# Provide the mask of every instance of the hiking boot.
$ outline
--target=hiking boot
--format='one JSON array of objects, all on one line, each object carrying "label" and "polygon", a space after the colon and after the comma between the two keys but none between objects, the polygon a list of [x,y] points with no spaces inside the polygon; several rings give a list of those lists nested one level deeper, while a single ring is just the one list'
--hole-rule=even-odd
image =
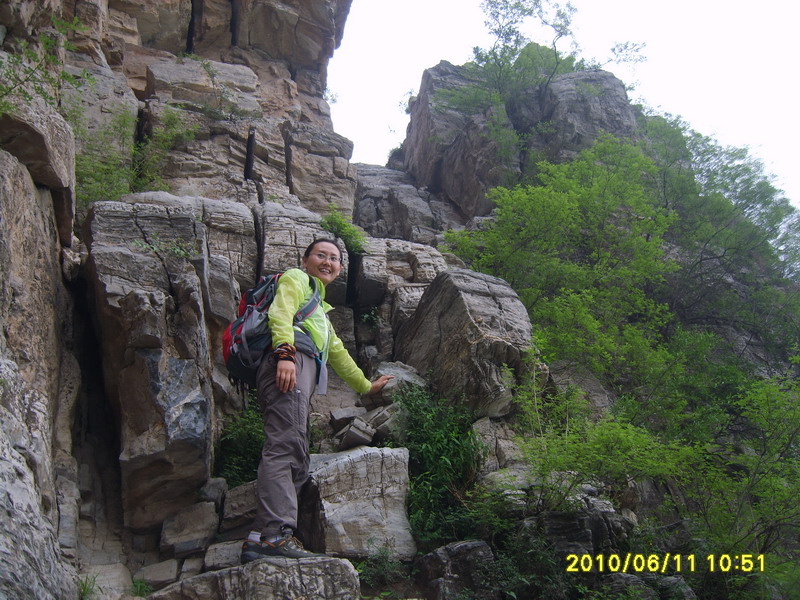
[{"label": "hiking boot", "polygon": [[314,553],[303,548],[301,542],[291,535],[287,535],[272,542],[267,541],[253,542],[248,540],[243,543],[241,555],[241,563],[244,564],[261,558],[270,557],[299,558],[308,558],[323,557],[326,555]]}]

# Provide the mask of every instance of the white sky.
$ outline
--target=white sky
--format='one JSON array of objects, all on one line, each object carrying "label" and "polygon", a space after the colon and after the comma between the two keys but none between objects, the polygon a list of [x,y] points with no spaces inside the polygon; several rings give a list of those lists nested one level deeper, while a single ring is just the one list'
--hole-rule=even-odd
[{"label": "white sky", "polygon": [[[583,58],[606,59],[614,43],[628,41],[647,44],[643,52],[648,60],[632,67],[612,65],[606,67],[627,84],[638,84],[629,97],[659,110],[683,117],[697,132],[715,137],[722,145],[748,146],[752,155],[762,160],[795,206],[800,206],[800,167],[797,162],[800,139],[797,74],[800,51],[800,4],[790,0],[673,0],[669,3],[640,0],[571,0],[577,11],[572,26]],[[402,109],[409,94],[418,90],[423,70],[444,59],[459,65],[471,59],[473,45],[486,47],[490,44],[479,0],[353,0],[342,43],[329,64],[328,87],[338,100],[331,105],[335,130],[355,143],[353,161],[384,165],[391,149],[402,144],[409,118]],[[531,30],[524,33],[539,43],[548,43]]]}]

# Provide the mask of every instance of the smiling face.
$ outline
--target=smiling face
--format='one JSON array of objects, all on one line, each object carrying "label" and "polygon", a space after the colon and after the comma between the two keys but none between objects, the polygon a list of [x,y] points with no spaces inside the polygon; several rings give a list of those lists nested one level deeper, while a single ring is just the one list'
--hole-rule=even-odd
[{"label": "smiling face", "polygon": [[303,257],[303,265],[307,273],[320,279],[323,283],[326,286],[338,277],[342,269],[340,252],[337,246],[329,242],[319,242],[312,247],[308,256]]}]

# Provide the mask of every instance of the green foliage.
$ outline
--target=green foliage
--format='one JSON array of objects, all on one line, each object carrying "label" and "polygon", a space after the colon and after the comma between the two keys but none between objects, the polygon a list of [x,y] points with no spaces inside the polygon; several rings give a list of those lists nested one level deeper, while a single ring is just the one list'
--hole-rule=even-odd
[{"label": "green foliage", "polygon": [[0,58],[0,115],[14,111],[14,100],[31,101],[36,97],[43,99],[46,103],[54,107],[58,106],[59,92],[64,85],[79,87],[84,82],[92,82],[91,78],[85,71],[78,77],[65,70],[60,55],[62,49],[73,50],[74,46],[68,42],[69,34],[86,29],[75,16],[72,21],[65,21],[51,15],[53,30],[39,33],[36,45],[31,45],[25,40],[18,41],[18,52]]},{"label": "green foliage", "polygon": [[[408,574],[406,566],[400,561],[393,559],[389,547],[383,546],[375,552],[369,554],[367,558],[354,564],[358,572],[361,584],[371,588],[382,588],[397,583],[405,578]],[[368,540],[368,546],[372,545]]]},{"label": "green foliage", "polygon": [[140,141],[135,141],[136,117],[121,106],[114,110],[108,123],[94,130],[89,130],[82,110],[76,106],[67,107],[65,116],[72,126],[78,143],[78,151],[76,155],[77,200],[85,206],[99,200],[116,200],[128,193],[167,188],[161,175],[170,151],[194,138],[197,128],[189,126],[177,111],[169,109],[164,112],[163,117],[151,134]]},{"label": "green foliage", "polygon": [[152,133],[135,145],[132,159],[133,177],[131,184],[131,192],[159,189],[166,189],[161,173],[166,163],[169,152],[177,147],[194,139],[197,132],[197,126],[189,126],[177,110],[166,109],[159,123],[153,128]]},{"label": "green foliage", "polygon": [[251,395],[247,409],[227,424],[220,439],[216,453],[216,475],[224,478],[231,488],[247,483],[256,479],[259,462],[264,441],[263,420],[258,404]]},{"label": "green foliage", "polygon": [[409,520],[416,537],[423,543],[432,545],[439,541],[457,539],[464,521],[471,522],[465,513],[464,504],[468,492],[472,487],[485,450],[471,428],[472,418],[460,404],[437,398],[423,388],[407,387],[394,398],[402,408],[403,445],[409,449],[410,492]]},{"label": "green foliage", "polygon": [[365,251],[366,236],[363,231],[353,224],[343,216],[338,207],[331,205],[330,209],[327,215],[323,217],[320,223],[323,229],[328,231],[343,241],[348,252],[362,255]]},{"label": "green foliage", "polygon": [[140,597],[144,597],[148,596],[154,592],[153,588],[150,584],[143,580],[133,579],[132,584],[131,593],[135,596]]},{"label": "green foliage", "polygon": [[602,481],[610,490],[621,492],[632,478],[670,478],[681,472],[686,449],[676,444],[662,442],[646,429],[608,417],[595,420],[581,390],[575,387],[555,394],[545,394],[534,376],[515,388],[515,398],[520,407],[519,430],[534,435],[521,438],[519,442],[527,461],[533,469],[538,485],[537,505],[543,510],[563,510],[569,506],[579,485],[591,481]]},{"label": "green foliage", "polygon": [[795,379],[774,379],[753,382],[743,387],[739,395],[731,401],[732,410],[728,413],[721,436],[706,446],[687,470],[683,482],[697,503],[692,522],[714,545],[713,551],[723,553],[759,552],[767,553],[776,551],[787,536],[796,538],[800,531],[800,506],[796,502],[800,489],[800,384]]},{"label": "green foliage", "polygon": [[79,577],[78,582],[78,600],[92,600],[98,597],[98,594],[102,591],[97,582],[97,575],[87,575],[89,574]]},{"label": "green foliage", "polygon": [[672,216],[655,205],[647,191],[646,178],[653,165],[631,145],[606,137],[569,164],[540,163],[539,185],[492,189],[490,196],[497,206],[496,218],[480,230],[449,233],[447,237],[455,252],[479,270],[502,277],[512,285],[528,309],[536,328],[535,338],[546,359],[565,359],[588,364],[597,373],[619,372],[621,378],[641,378],[659,367],[663,360],[659,353],[657,333],[669,319],[664,307],[646,295],[647,288],[660,283],[673,266],[664,259],[662,239]]},{"label": "green foliage", "polygon": [[77,201],[84,206],[100,200],[117,200],[123,195],[131,192],[131,182],[134,178],[131,156],[133,152],[136,123],[135,116],[121,108],[113,111],[113,116],[106,125],[90,132],[81,109],[74,106],[67,109],[65,117],[72,126],[77,142],[75,165]]},{"label": "green foliage", "polygon": [[772,183],[761,162],[751,157],[746,149],[721,146],[713,139],[693,131],[682,121],[668,116],[646,115],[640,121],[645,135],[641,146],[657,166],[651,185],[661,204],[673,211],[678,217],[664,239],[679,249],[679,269],[665,278],[665,285],[656,292],[671,308],[681,322],[704,328],[722,325],[744,331],[764,345],[767,367],[778,373],[800,331],[800,300],[793,291],[800,265],[800,215]]},{"label": "green foliage", "polygon": [[192,242],[178,238],[167,242],[162,240],[158,235],[155,234],[148,237],[148,241],[138,240],[133,241],[133,245],[158,255],[168,255],[177,258],[188,259],[195,254],[195,250],[193,246]]}]

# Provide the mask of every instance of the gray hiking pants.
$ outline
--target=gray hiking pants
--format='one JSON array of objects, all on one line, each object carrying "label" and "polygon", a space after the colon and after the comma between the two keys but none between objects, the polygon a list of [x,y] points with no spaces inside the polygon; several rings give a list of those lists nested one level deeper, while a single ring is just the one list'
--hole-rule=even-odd
[{"label": "gray hiking pants", "polygon": [[255,523],[253,529],[261,532],[262,538],[279,535],[283,528],[297,529],[298,507],[298,498],[301,488],[308,478],[309,456],[308,423],[311,397],[315,388],[317,368],[314,359],[298,352],[296,358],[296,388],[286,393],[281,392],[276,385],[276,358],[271,354],[267,356],[260,367],[257,376],[258,399],[262,410],[265,437],[256,485],[257,507]]}]

